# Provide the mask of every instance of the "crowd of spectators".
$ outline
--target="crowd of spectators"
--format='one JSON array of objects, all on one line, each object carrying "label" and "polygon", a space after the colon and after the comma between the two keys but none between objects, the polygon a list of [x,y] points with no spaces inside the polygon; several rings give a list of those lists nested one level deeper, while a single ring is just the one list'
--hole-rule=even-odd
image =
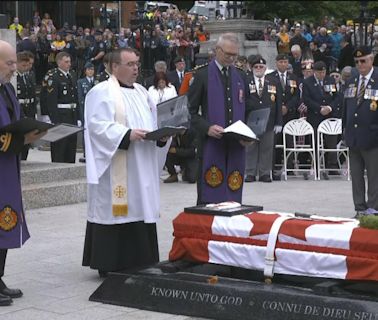
[{"label": "crowd of spectators", "polygon": [[203,19],[189,14],[185,11],[171,8],[164,12],[160,12],[158,8],[154,8],[133,20],[141,23],[117,30],[111,30],[107,28],[98,28],[83,26],[70,25],[66,23],[58,29],[47,12],[42,19],[37,11],[31,19],[23,25],[16,16],[9,28],[17,31],[17,51],[31,51],[35,56],[35,67],[37,78],[37,83],[41,83],[42,78],[48,70],[56,66],[55,58],[58,52],[65,51],[71,54],[73,67],[79,76],[83,75],[83,66],[89,61],[96,56],[99,50],[104,52],[95,64],[97,73],[103,70],[101,59],[106,53],[118,48],[132,47],[142,52],[143,58],[142,65],[146,73],[152,71],[155,61],[167,61],[168,69],[171,70],[175,68],[174,61],[176,57],[184,57],[187,69],[194,67],[195,54],[199,52],[199,44],[210,37],[203,29]]}]

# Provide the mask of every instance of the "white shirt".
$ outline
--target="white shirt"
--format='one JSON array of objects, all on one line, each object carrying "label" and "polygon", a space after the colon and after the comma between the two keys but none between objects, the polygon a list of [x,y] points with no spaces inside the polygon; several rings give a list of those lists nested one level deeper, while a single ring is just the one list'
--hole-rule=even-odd
[{"label": "white shirt", "polygon": [[[371,77],[374,70],[374,68],[372,67],[368,74],[365,77],[365,88],[366,88],[368,83],[369,83]],[[361,74],[359,77],[358,93],[359,92],[363,76]]]},{"label": "white shirt", "polygon": [[257,91],[259,91],[260,80],[261,78],[262,86],[263,88],[264,86],[264,80],[265,76],[264,76],[260,78],[259,78],[255,76],[254,75],[254,79]]},{"label": "white shirt", "polygon": [[163,89],[164,90],[158,89],[157,89],[153,86],[151,86],[148,90],[148,92],[152,100],[156,105],[164,101],[168,100],[177,96],[177,93],[175,87],[170,84]]}]

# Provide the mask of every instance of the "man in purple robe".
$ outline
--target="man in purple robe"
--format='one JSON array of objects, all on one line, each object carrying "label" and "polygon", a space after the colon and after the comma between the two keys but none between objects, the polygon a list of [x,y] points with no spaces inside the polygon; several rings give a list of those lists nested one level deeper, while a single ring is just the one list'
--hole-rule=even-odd
[{"label": "man in purple robe", "polygon": [[[23,135],[0,131],[0,235],[0,307],[12,304],[12,298],[17,298],[22,296],[22,291],[18,289],[11,289],[6,286],[2,279],[4,272],[5,262],[8,249],[21,247],[30,236],[25,221],[25,216],[23,211],[20,176],[20,161],[19,157],[24,145],[29,144],[41,138],[46,132],[40,133],[36,130]],[[0,40],[0,128],[8,125],[20,119],[21,112],[19,103],[18,103],[13,86],[9,83],[16,69],[17,58],[15,49],[7,42]]]},{"label": "man in purple robe", "polygon": [[198,181],[198,193],[197,204],[216,203],[227,201],[235,201],[241,203],[242,197],[243,178],[245,165],[245,148],[246,142],[223,138],[223,129],[239,120],[244,122],[250,109],[246,104],[249,100],[246,95],[245,76],[244,72],[235,68],[234,63],[238,55],[239,47],[239,41],[237,35],[232,33],[225,33],[219,37],[216,47],[216,56],[208,65],[198,68],[194,73],[188,94],[190,113],[192,117],[191,123],[198,136],[198,155],[200,162]]}]

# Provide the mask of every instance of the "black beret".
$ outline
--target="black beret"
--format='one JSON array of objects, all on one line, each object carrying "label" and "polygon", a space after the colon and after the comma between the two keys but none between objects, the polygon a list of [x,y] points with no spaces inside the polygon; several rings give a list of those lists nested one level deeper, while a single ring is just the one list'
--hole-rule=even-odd
[{"label": "black beret", "polygon": [[175,58],[174,63],[183,62],[185,62],[185,59],[182,57],[179,56]]},{"label": "black beret", "polygon": [[249,64],[252,64],[256,57],[256,55],[252,54],[248,56],[247,61]]},{"label": "black beret", "polygon": [[287,55],[283,53],[279,54],[276,56],[276,61],[284,60],[288,60],[289,59]]},{"label": "black beret", "polygon": [[361,46],[357,48],[356,49],[353,53],[353,55],[355,58],[359,58],[370,54],[372,53],[372,49],[370,47],[366,46]]},{"label": "black beret", "polygon": [[85,63],[84,68],[84,69],[93,68],[94,68],[94,67],[93,63],[92,63],[88,61],[88,62]]},{"label": "black beret", "polygon": [[340,75],[340,70],[337,68],[333,69],[330,71],[330,74],[335,73],[339,73]]},{"label": "black beret", "polygon": [[314,63],[313,68],[316,71],[325,71],[327,67],[326,68],[326,64],[322,61],[318,61]]},{"label": "black beret", "polygon": [[252,61],[251,66],[252,67],[257,64],[262,64],[266,65],[266,60],[260,56],[256,56],[254,60]]}]

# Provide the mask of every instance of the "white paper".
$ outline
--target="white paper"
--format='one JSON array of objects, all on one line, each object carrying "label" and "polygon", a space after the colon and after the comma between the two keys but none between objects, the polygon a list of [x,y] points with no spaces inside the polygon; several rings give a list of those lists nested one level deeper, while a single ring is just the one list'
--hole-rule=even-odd
[{"label": "white paper", "polygon": [[240,120],[236,122],[225,128],[224,131],[225,133],[229,132],[230,133],[234,133],[242,135],[252,139],[258,140],[258,139],[255,133],[244,123]]},{"label": "white paper", "polygon": [[40,139],[42,140],[50,142],[54,142],[64,138],[71,135],[79,132],[83,130],[82,128],[73,125],[65,124],[59,124],[48,130],[46,135],[45,135]]}]

